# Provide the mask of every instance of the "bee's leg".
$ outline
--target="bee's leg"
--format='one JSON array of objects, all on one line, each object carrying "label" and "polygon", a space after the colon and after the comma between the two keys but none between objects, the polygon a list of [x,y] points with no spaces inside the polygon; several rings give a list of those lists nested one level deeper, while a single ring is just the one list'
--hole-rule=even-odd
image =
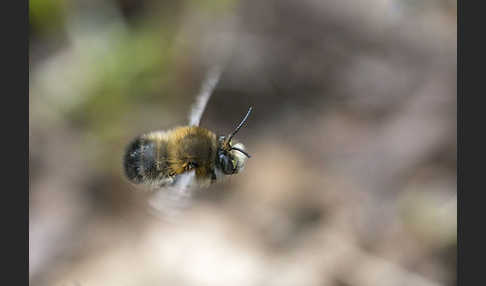
[{"label": "bee's leg", "polygon": [[186,162],[182,164],[181,173],[185,172],[190,171],[198,167],[198,164],[194,162],[190,161]]}]

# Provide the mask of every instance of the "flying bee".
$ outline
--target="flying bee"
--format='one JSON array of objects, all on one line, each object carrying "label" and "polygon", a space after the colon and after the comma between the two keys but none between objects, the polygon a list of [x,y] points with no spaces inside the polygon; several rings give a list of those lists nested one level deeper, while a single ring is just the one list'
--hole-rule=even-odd
[{"label": "flying bee", "polygon": [[173,185],[179,176],[194,171],[196,182],[201,186],[207,186],[229,175],[237,174],[242,171],[247,159],[251,157],[245,150],[245,146],[240,142],[232,139],[247,120],[252,110],[251,106],[246,115],[231,134],[224,136],[218,136],[208,129],[197,126],[184,126],[165,131],[156,131],[147,133],[137,137],[129,144],[124,157],[124,168],[127,178],[134,184],[147,186],[153,188],[161,188]]}]

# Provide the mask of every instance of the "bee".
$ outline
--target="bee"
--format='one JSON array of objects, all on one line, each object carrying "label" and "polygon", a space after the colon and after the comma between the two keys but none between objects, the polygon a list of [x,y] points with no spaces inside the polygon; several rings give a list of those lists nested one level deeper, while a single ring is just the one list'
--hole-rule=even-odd
[{"label": "bee", "polygon": [[177,127],[171,130],[150,132],[137,137],[128,145],[124,157],[124,170],[129,181],[137,185],[143,185],[152,188],[161,188],[173,185],[179,176],[194,171],[197,184],[201,186],[207,186],[218,181],[226,176],[236,174],[242,171],[245,166],[247,159],[251,157],[245,150],[245,146],[233,138],[247,120],[252,110],[251,106],[247,113],[232,133],[228,135],[218,136],[208,129],[197,126],[187,126]]}]

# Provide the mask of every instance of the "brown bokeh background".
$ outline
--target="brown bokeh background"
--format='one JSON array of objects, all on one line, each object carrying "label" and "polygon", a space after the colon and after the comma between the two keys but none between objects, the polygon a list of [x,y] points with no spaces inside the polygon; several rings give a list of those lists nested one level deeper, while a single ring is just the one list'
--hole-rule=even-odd
[{"label": "brown bokeh background", "polygon": [[[30,0],[30,116],[29,265],[31,285],[118,285],[329,285],[333,286],[402,285],[456,285],[456,33],[456,2],[447,0],[255,1],[218,0],[204,1],[158,1]],[[251,104],[255,108],[246,127],[237,135],[252,155],[244,171],[222,183],[197,192],[193,205],[172,222],[161,220],[148,211],[147,196],[133,189],[122,176],[122,156],[126,145],[136,134],[186,124],[189,111],[209,67],[220,62],[225,68],[200,124],[221,134],[230,132]]]}]

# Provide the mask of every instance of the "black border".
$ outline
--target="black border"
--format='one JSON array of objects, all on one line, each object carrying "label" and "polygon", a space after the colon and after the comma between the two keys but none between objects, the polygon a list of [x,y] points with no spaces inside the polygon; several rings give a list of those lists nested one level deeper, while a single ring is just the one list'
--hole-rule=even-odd
[{"label": "black border", "polygon": [[3,207],[0,216],[3,220],[2,227],[2,243],[4,264],[2,274],[2,284],[9,285],[29,285],[29,270],[28,265],[29,251],[28,228],[28,203],[29,177],[28,173],[29,107],[28,95],[29,83],[29,62],[28,37],[29,33],[28,18],[28,1],[7,1],[2,3],[0,22],[2,41],[1,45],[2,65],[2,110],[0,117],[3,126],[1,134],[2,149],[2,177],[3,181],[2,198]]},{"label": "black border", "polygon": [[[484,245],[486,237],[483,233],[485,212],[484,201],[478,197],[486,191],[484,180],[484,146],[486,146],[486,140],[482,138],[485,119],[479,115],[485,114],[485,105],[480,102],[483,96],[485,76],[483,70],[486,62],[482,52],[486,51],[486,46],[483,41],[484,25],[480,20],[484,19],[484,10],[479,7],[475,7],[471,5],[481,3],[477,1],[466,1],[468,9],[466,10],[462,1],[458,1],[458,65],[457,69],[458,91],[457,103],[458,113],[457,123],[458,131],[458,183],[457,187],[458,201],[458,258],[457,263],[458,285],[481,285],[485,283],[483,262],[481,258],[485,254]],[[463,135],[469,135],[468,139]],[[476,254],[479,257],[473,258]]]}]

